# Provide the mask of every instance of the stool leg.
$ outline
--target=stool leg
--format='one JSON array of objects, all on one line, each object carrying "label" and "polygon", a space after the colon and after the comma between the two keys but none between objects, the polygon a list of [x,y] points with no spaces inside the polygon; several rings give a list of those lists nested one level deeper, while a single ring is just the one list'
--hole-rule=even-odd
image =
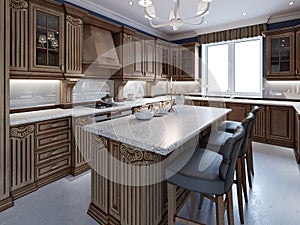
[{"label": "stool leg", "polygon": [[193,192],[191,194],[191,209],[189,213],[190,214],[190,218],[193,218],[195,209],[196,201],[196,194],[197,193]]},{"label": "stool leg", "polygon": [[240,157],[239,156],[237,160],[236,171],[237,189],[238,204],[239,214],[241,224],[245,223],[244,222],[243,209],[242,190],[242,164],[241,162],[242,158]]},{"label": "stool leg", "polygon": [[200,210],[202,206],[204,199],[204,195],[202,194],[200,194],[200,199],[198,209]]},{"label": "stool leg", "polygon": [[247,189],[246,182],[246,178],[245,163],[245,158],[246,157],[242,156],[241,163],[242,163],[241,167],[242,175],[242,185],[244,196],[245,202],[248,202]]},{"label": "stool leg", "polygon": [[176,213],[176,186],[172,184],[168,183],[167,185],[168,201],[168,225],[174,225],[174,217]]},{"label": "stool leg", "polygon": [[253,156],[252,141],[250,138],[248,148],[249,149],[250,163],[251,166],[250,167],[253,177],[254,175],[254,167]]},{"label": "stool leg", "polygon": [[227,192],[226,197],[227,195],[227,201],[228,203],[227,208],[227,212],[228,224],[230,225],[234,225],[234,221],[233,208],[232,190],[232,188]]},{"label": "stool leg", "polygon": [[216,198],[216,219],[217,225],[224,225],[224,212],[225,210],[224,206],[223,195],[217,195]]},{"label": "stool leg", "polygon": [[[253,163],[252,148],[252,144],[251,140],[248,140],[247,152],[246,153],[247,167],[247,171],[249,187],[252,188],[252,176],[253,174],[254,176]],[[252,174],[251,173],[252,171]]]}]

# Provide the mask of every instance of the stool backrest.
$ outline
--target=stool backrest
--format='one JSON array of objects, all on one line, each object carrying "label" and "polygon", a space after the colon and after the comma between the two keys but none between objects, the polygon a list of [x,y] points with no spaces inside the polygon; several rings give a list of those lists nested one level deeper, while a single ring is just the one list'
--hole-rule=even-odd
[{"label": "stool backrest", "polygon": [[253,135],[255,122],[257,115],[259,111],[259,107],[258,106],[254,106],[252,110],[251,109],[251,113],[253,113],[254,117],[254,121],[252,126],[251,129],[249,137],[250,139]]},{"label": "stool backrest", "polygon": [[222,149],[223,155],[223,159],[219,167],[219,174],[221,178],[225,180],[225,187],[226,191],[228,191],[232,185],[234,180],[234,173],[236,165],[237,158],[243,143],[244,138],[245,134],[245,130],[242,126],[238,126],[233,135],[229,138],[227,140],[223,146]]},{"label": "stool backrest", "polygon": [[245,136],[240,153],[240,155],[244,155],[246,153],[247,149],[248,140],[250,136],[254,126],[255,118],[254,114],[251,112],[249,112],[246,118],[245,117],[241,124],[244,127],[245,131]]}]

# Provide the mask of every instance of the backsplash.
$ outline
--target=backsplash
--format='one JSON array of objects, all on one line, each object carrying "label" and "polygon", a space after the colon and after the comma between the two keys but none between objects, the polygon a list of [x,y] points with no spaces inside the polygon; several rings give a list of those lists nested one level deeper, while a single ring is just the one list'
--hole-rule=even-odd
[{"label": "backsplash", "polygon": [[106,95],[107,94],[113,95],[113,92],[110,87],[111,86],[110,81],[97,80],[91,79],[82,79],[78,81],[74,87],[73,92],[73,103],[79,103],[83,102],[96,101],[100,99]]},{"label": "backsplash", "polygon": [[264,89],[263,94],[264,92],[264,98],[275,98],[294,99],[300,99],[300,81],[265,81],[264,84]]},{"label": "backsplash", "polygon": [[18,80],[10,79],[10,109],[16,109],[36,107],[38,106],[59,105],[60,103],[60,82],[56,80]]}]

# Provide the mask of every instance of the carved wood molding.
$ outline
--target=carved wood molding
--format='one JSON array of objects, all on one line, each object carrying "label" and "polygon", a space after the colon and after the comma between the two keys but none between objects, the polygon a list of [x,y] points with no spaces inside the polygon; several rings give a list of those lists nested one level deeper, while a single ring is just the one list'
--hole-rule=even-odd
[{"label": "carved wood molding", "polygon": [[67,22],[68,22],[72,24],[74,26],[79,26],[83,24],[82,20],[78,18],[73,17],[69,15],[68,14],[66,18]]},{"label": "carved wood molding", "polygon": [[132,41],[133,38],[132,35],[131,35],[124,33],[123,36],[123,40],[129,42],[127,41]]},{"label": "carved wood molding", "polygon": [[34,132],[34,125],[28,125],[30,126],[15,128],[11,128],[10,131],[10,138],[17,138],[21,139],[29,135]]},{"label": "carved wood molding", "polygon": [[75,124],[81,126],[82,126],[92,123],[92,118],[91,116],[87,116],[85,117],[81,117],[75,118]]},{"label": "carved wood molding", "polygon": [[94,139],[94,143],[93,144],[95,149],[99,150],[103,148],[107,148],[107,146],[108,142],[106,138],[100,136],[94,135],[92,136],[94,136],[93,141]]},{"label": "carved wood molding", "polygon": [[27,9],[28,7],[28,2],[24,0],[9,0],[10,7],[17,9]]},{"label": "carved wood molding", "polygon": [[121,143],[120,148],[121,154],[123,159],[125,159],[125,161],[131,164],[137,163],[140,162],[146,162],[150,161],[151,162],[156,163],[160,161],[160,157],[158,154],[148,151],[144,151],[136,148],[132,149],[127,146],[128,145],[122,144]]}]

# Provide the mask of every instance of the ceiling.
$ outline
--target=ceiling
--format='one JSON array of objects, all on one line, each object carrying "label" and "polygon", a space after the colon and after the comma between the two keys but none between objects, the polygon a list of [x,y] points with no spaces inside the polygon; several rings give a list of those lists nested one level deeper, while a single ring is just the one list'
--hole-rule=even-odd
[{"label": "ceiling", "polygon": [[[261,23],[272,22],[278,22],[291,19],[296,19],[300,18],[300,0],[293,0],[294,4],[290,7],[289,2],[292,0],[213,0],[210,5],[209,14],[204,17],[207,22],[197,26],[189,25],[183,25],[175,32],[170,26],[155,29],[150,26],[149,22],[144,16],[144,8],[138,5],[138,0],[132,0],[133,4],[131,7],[128,3],[131,0],[65,0],[71,3],[82,7],[143,31],[168,40],[175,40],[189,37],[193,37],[199,34],[240,27]],[[152,0],[153,3],[156,9],[156,14],[161,18],[168,19],[170,11],[174,4],[172,0]],[[193,16],[196,12],[198,0],[181,0],[179,12],[182,18]],[[242,15],[244,11],[247,15]]]}]

